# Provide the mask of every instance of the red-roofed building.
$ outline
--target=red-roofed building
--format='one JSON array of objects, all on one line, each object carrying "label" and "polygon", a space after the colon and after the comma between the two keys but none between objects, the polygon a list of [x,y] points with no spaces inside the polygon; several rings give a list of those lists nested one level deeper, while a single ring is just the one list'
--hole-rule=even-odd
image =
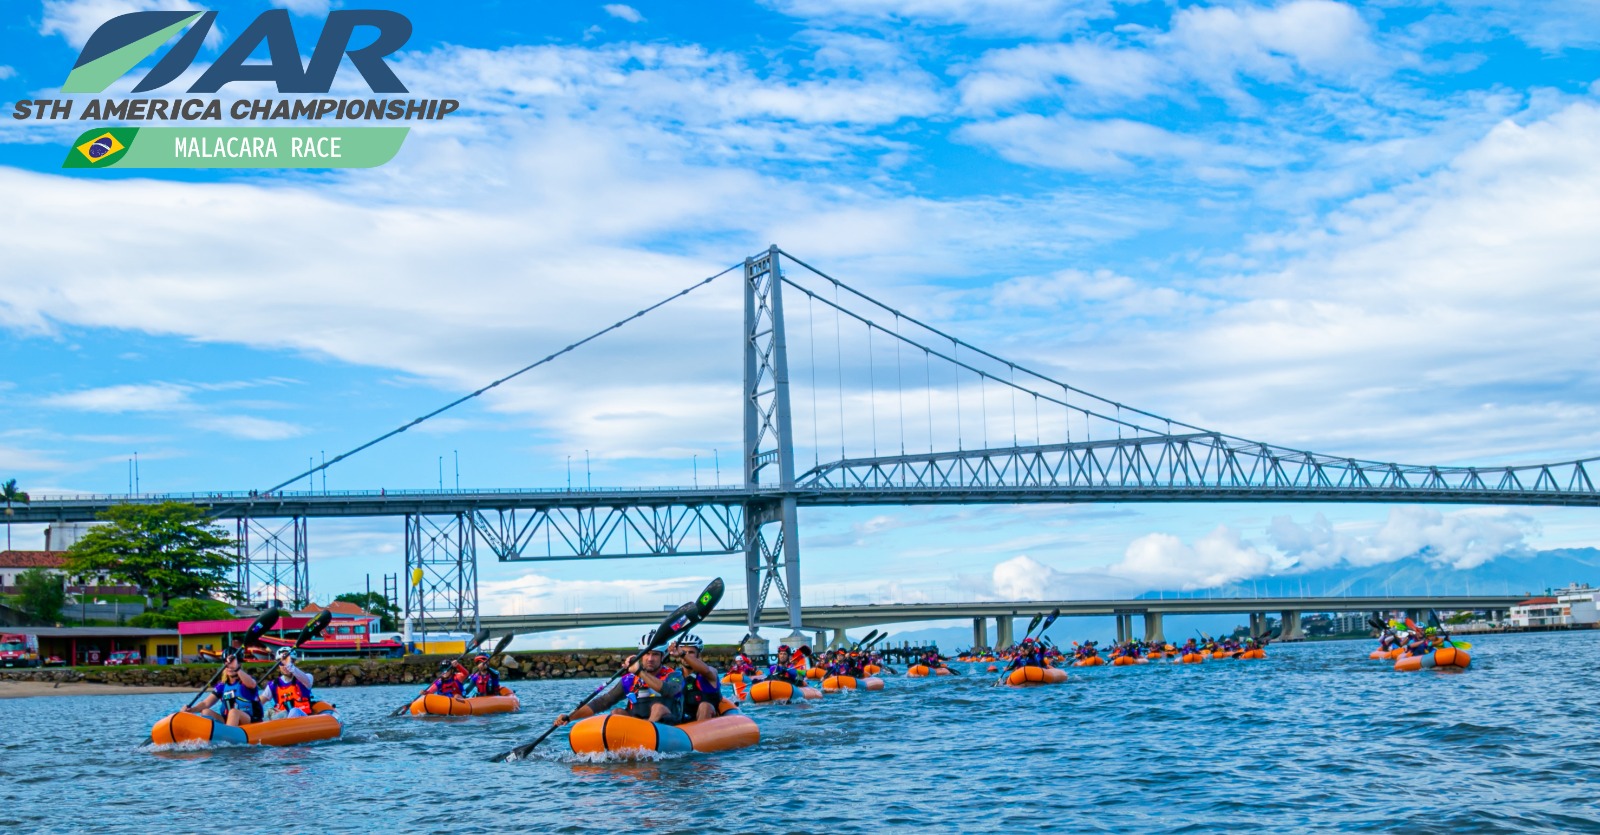
[{"label": "red-roofed building", "polygon": [[1529,598],[1511,607],[1509,614],[1510,624],[1514,627],[1540,627],[1562,625],[1570,622],[1570,610],[1565,610],[1556,597],[1550,596]]},{"label": "red-roofed building", "polygon": [[[66,562],[66,553],[61,551],[5,550],[0,552],[0,593],[10,594],[15,593],[16,578],[23,572],[37,568],[62,575]],[[66,589],[69,594],[140,594],[141,590],[137,586],[112,585],[109,577],[103,573],[91,579],[96,582],[90,584],[70,583]]]}]

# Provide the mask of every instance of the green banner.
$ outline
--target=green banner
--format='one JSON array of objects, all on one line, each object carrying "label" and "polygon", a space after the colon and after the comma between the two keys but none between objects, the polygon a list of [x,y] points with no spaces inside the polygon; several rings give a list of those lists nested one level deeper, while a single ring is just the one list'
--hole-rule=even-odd
[{"label": "green banner", "polygon": [[236,128],[108,127],[85,131],[70,147],[62,168],[369,168],[384,164],[395,156],[409,132],[409,127],[287,128]]}]

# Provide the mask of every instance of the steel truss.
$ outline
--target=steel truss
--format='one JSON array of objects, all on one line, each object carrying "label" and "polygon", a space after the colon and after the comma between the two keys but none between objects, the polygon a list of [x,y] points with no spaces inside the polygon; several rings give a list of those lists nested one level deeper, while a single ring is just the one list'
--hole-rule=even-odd
[{"label": "steel truss", "polygon": [[236,586],[244,601],[251,603],[277,601],[298,610],[309,603],[308,543],[306,518],[302,516],[265,520],[242,516],[236,520]]},{"label": "steel truss", "polygon": [[602,559],[742,554],[746,545],[743,504],[697,504],[625,505],[606,507],[549,507],[479,511],[471,515],[473,527],[488,549],[501,561],[548,561],[587,558]]},{"label": "steel truss", "polygon": [[1167,501],[1179,498],[1294,498],[1298,492],[1347,501],[1373,500],[1460,501],[1483,503],[1593,504],[1600,495],[1588,470],[1595,460],[1505,468],[1417,466],[1375,462],[1287,449],[1210,432],[1087,442],[840,460],[815,467],[797,479],[800,490],[956,491],[963,494],[987,490],[1100,490],[1143,491]]},{"label": "steel truss", "polygon": [[405,617],[407,622],[441,624],[457,630],[477,631],[479,622],[476,541],[473,524],[465,512],[444,516],[409,514],[405,517]]}]

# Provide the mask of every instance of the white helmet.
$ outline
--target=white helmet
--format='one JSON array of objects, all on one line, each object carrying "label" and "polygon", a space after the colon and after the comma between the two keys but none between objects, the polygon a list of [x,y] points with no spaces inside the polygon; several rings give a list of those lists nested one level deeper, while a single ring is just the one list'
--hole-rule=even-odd
[{"label": "white helmet", "polygon": [[703,649],[704,645],[703,640],[698,636],[691,634],[687,634],[677,639],[676,644],[681,647],[693,647],[698,650]]},{"label": "white helmet", "polygon": [[639,649],[642,651],[650,650],[653,646],[655,642],[655,634],[653,631],[644,634],[639,640]]}]

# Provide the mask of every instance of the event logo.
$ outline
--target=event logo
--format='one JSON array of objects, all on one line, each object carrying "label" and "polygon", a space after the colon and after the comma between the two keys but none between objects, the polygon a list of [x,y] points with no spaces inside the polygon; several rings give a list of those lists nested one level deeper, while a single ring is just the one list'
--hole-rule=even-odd
[{"label": "event logo", "polygon": [[[308,63],[302,67],[299,49],[287,9],[264,11],[232,42],[188,90],[192,93],[214,93],[232,81],[272,81],[280,93],[328,93],[343,59],[346,55],[374,93],[402,93],[409,92],[383,59],[403,47],[412,33],[412,24],[406,16],[390,10],[338,10],[330,12]],[[133,89],[136,94],[157,89],[176,79],[192,64],[212,28],[217,12],[147,11],[124,14],[107,21],[90,36],[62,88],[64,93],[99,93],[134,68],[179,33],[185,33]],[[357,27],[373,27],[378,33],[371,44],[353,51],[348,47]],[[245,63],[260,46],[265,45],[270,59],[267,63]]]},{"label": "event logo", "polygon": [[[413,98],[386,60],[404,47],[414,31],[411,20],[397,11],[374,9],[329,11],[309,53],[302,51],[286,8],[261,12],[206,65],[185,91],[156,93],[192,71],[208,39],[219,32],[217,11],[203,10],[143,11],[118,15],[101,24],[86,41],[57,98],[17,100],[10,117],[18,121],[90,123],[69,148],[62,167],[81,169],[138,168],[365,168],[384,164],[396,155],[409,132],[408,123],[441,120],[460,109],[461,101],[450,98]],[[371,94],[339,97],[329,95],[345,61],[359,73]],[[226,99],[218,92],[233,82],[268,83],[276,90],[253,98]],[[142,66],[148,67],[127,95],[96,96]],[[183,126],[128,127],[125,123],[179,123]]]}]

